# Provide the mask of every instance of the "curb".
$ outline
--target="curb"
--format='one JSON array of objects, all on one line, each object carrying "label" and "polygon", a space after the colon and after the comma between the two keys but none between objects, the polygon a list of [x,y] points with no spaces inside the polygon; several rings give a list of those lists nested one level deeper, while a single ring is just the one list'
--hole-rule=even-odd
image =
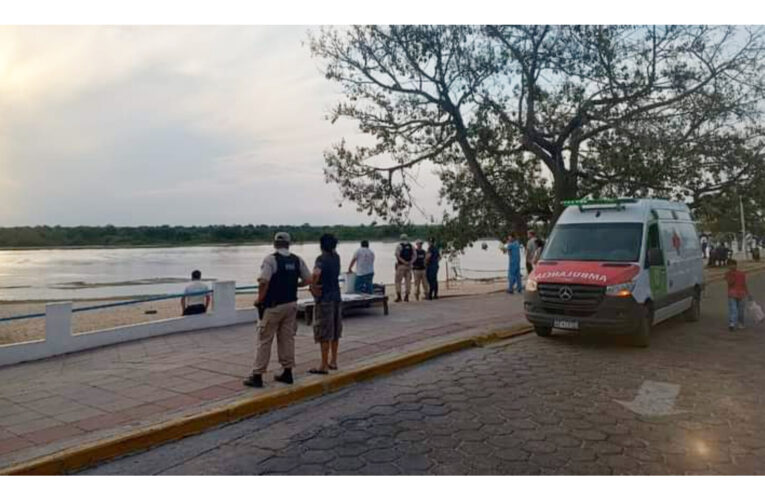
[{"label": "curb", "polygon": [[[296,403],[303,400],[331,393],[352,384],[384,375],[447,354],[484,345],[533,332],[533,328],[525,323],[512,328],[441,343],[401,355],[385,355],[368,362],[362,362],[349,370],[315,380],[301,382],[290,388],[273,390],[218,407],[206,410],[198,414],[167,421],[119,436],[98,441],[1,469],[0,475],[53,475],[64,474],[199,433],[219,425],[231,423]],[[765,271],[765,266],[747,270],[747,274],[756,274]],[[716,276],[707,280],[707,284],[725,280],[723,276]]]},{"label": "curb", "polygon": [[300,401],[334,392],[346,386],[377,377],[447,354],[530,333],[534,330],[530,325],[522,324],[508,329],[441,343],[401,355],[387,355],[368,362],[362,362],[347,371],[324,377],[318,380],[309,380],[286,389],[280,389],[250,397],[196,414],[157,424],[119,436],[98,441],[1,469],[0,475],[59,475],[85,468],[115,458],[144,450],[202,432],[216,426],[234,422],[293,404]]}]

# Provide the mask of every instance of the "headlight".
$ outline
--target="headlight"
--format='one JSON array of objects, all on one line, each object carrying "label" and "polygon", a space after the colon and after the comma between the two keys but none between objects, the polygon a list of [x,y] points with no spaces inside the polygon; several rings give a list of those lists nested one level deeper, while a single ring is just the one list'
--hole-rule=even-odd
[{"label": "headlight", "polygon": [[606,295],[610,296],[623,297],[627,297],[631,295],[635,287],[635,282],[633,281],[624,283],[607,286],[606,291]]},{"label": "headlight", "polygon": [[525,287],[526,291],[532,292],[536,292],[537,290],[537,282],[533,277],[532,279],[531,277],[527,279],[526,285]]}]

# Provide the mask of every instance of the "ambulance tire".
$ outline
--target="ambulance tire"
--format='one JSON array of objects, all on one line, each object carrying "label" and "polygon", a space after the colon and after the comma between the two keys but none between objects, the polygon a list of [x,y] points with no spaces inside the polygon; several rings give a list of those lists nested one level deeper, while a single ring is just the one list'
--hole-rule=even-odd
[{"label": "ambulance tire", "polygon": [[689,322],[699,322],[701,314],[700,293],[698,288],[694,293],[692,304],[690,308],[684,312],[684,316],[685,320]]},{"label": "ambulance tire", "polygon": [[541,337],[548,337],[550,336],[552,332],[552,328],[550,327],[536,325],[535,324],[534,329],[537,335]]},{"label": "ambulance tire", "polygon": [[650,344],[650,336],[653,319],[653,311],[650,303],[647,303],[644,307],[644,312],[640,319],[638,327],[632,337],[632,345],[639,347],[648,347]]}]

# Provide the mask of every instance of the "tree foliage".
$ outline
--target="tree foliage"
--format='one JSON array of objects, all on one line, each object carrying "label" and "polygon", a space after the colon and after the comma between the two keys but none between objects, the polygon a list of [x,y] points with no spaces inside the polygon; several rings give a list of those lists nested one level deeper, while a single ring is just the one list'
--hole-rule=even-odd
[{"label": "tree foliage", "polygon": [[60,247],[81,246],[135,246],[144,245],[161,246],[218,244],[270,243],[275,233],[281,231],[288,231],[294,243],[317,243],[322,233],[331,232],[341,240],[376,240],[397,239],[401,232],[406,232],[412,236],[426,237],[436,232],[439,228],[433,226],[413,225],[312,226],[304,224],[297,226],[240,225],[186,226],[149,226],[129,227],[101,226],[79,226],[75,227],[45,226],[0,228],[0,248]]},{"label": "tree foliage", "polygon": [[530,221],[554,219],[564,199],[599,194],[663,195],[700,204],[702,199],[736,184],[750,184],[762,166],[761,119],[763,33],[760,28],[720,26],[356,26],[341,30],[325,29],[310,38],[311,52],[326,63],[326,77],[341,84],[346,97],[334,108],[330,118],[354,120],[369,143],[350,146],[344,139],[326,152],[325,177],[339,186],[342,195],[370,214],[396,220],[405,219],[413,205],[412,183],[420,166],[433,169],[442,180],[441,198],[449,207],[444,226],[467,242],[473,234],[501,233],[511,227],[522,231]]}]

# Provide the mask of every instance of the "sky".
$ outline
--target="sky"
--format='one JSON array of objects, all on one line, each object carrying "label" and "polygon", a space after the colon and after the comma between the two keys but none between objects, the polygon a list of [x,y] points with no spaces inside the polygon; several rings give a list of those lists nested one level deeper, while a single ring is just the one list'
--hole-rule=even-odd
[{"label": "sky", "polygon": [[[321,61],[312,58],[306,45],[308,26],[198,27],[21,26],[0,28],[0,226],[35,225],[88,225],[325,224],[369,224],[373,219],[356,211],[352,203],[342,203],[337,188],[323,180],[323,151],[344,137],[358,137],[353,122],[332,124],[324,117],[342,96],[340,87],[322,77]],[[437,205],[438,182],[429,174],[423,172],[417,198],[427,215],[439,215],[443,209]],[[425,220],[420,212],[411,214],[415,222]]]}]

